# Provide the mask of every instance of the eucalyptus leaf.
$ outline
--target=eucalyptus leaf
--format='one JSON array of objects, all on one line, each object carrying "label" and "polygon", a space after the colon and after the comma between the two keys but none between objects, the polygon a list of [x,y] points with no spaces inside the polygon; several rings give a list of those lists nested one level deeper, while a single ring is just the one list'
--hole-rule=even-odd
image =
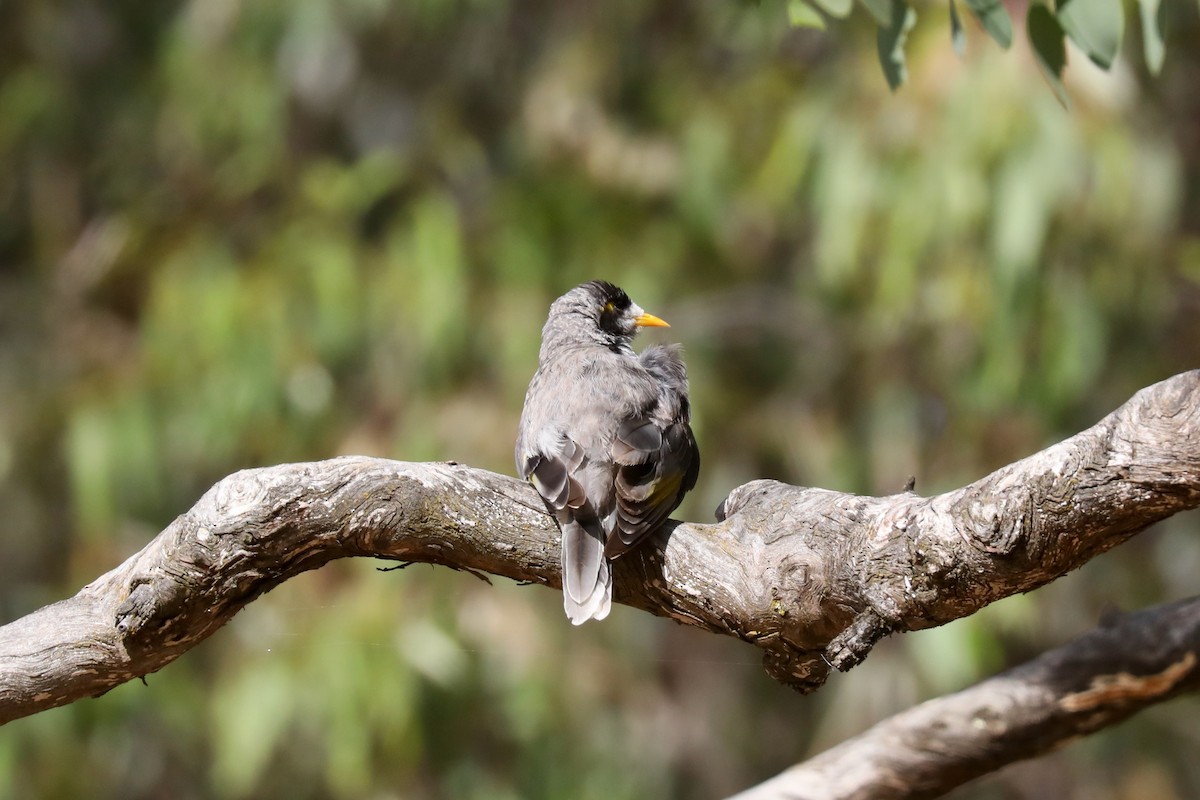
[{"label": "eucalyptus leaf", "polygon": [[890,14],[892,25],[880,26],[877,31],[877,44],[879,60],[890,88],[894,91],[907,80],[907,71],[904,50],[908,33],[915,24],[917,16],[915,11],[903,0],[890,0],[891,9]]},{"label": "eucalyptus leaf", "polygon": [[853,6],[852,0],[813,0],[814,4],[823,11],[836,18],[845,18],[850,14]]},{"label": "eucalyptus leaf", "polygon": [[861,3],[874,18],[879,26],[886,27],[891,26],[893,19],[893,3],[889,0],[860,0]]},{"label": "eucalyptus leaf", "polygon": [[1119,49],[1124,29],[1124,15],[1121,0],[1063,0],[1057,4],[1057,17],[1062,28],[1075,44],[1083,50],[1094,63],[1106,70],[1110,67]]},{"label": "eucalyptus leaf", "polygon": [[1039,67],[1061,104],[1066,108],[1070,108],[1070,102],[1062,81],[1062,74],[1066,64],[1065,35],[1062,27],[1052,11],[1047,7],[1041,4],[1030,7],[1027,16],[1027,34]]},{"label": "eucalyptus leaf", "polygon": [[1139,10],[1143,41],[1143,53],[1148,70],[1156,76],[1160,73],[1165,57],[1165,46],[1163,33],[1165,25],[1161,0],[1138,0]]},{"label": "eucalyptus leaf", "polygon": [[825,30],[826,25],[819,12],[805,0],[788,0],[787,9],[789,24],[794,27],[810,28],[820,30]]},{"label": "eucalyptus leaf", "polygon": [[964,0],[967,6],[987,33],[1003,48],[1008,49],[1011,45],[1013,37],[1013,29],[1011,19],[1007,10],[1001,0]]},{"label": "eucalyptus leaf", "polygon": [[956,6],[955,0],[949,0],[949,7],[951,26],[951,41],[954,52],[960,57],[964,57],[966,50],[966,40],[965,33]]}]

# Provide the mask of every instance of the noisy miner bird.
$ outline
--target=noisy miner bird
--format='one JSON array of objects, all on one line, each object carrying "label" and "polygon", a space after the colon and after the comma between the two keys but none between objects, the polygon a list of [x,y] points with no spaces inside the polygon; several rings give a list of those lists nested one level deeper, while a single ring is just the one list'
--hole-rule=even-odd
[{"label": "noisy miner bird", "polygon": [[610,611],[612,595],[610,560],[623,554],[661,525],[696,483],[700,463],[699,452],[691,430],[687,375],[679,345],[652,346],[638,356],[630,344],[641,327],[669,327],[665,321],[642,310],[619,287],[604,281],[588,281],[553,302],[542,335],[538,368],[528,387],[514,453],[519,474],[533,484],[556,519],[562,534],[561,564],[565,612],[573,624],[604,619]]}]

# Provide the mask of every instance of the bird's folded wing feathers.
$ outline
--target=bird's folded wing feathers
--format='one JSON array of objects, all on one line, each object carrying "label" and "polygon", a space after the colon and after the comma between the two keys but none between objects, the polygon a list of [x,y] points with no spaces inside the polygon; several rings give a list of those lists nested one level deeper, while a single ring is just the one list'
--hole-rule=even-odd
[{"label": "bird's folded wing feathers", "polygon": [[689,425],[688,381],[680,347],[676,345],[657,345],[644,350],[638,360],[657,382],[657,402],[645,413],[625,420],[619,425],[612,447],[612,456],[617,465],[615,488],[617,500],[617,525],[607,543],[605,554],[612,559],[633,547],[641,538],[661,525],[695,483],[699,469],[699,452]]},{"label": "bird's folded wing feathers", "polygon": [[661,429],[651,422],[655,437],[645,432],[646,425],[637,428],[641,440],[648,443],[657,438],[657,447],[641,450],[632,450],[618,458],[615,451],[629,447],[629,440],[618,437],[614,442],[614,458],[619,465],[615,481],[617,504],[617,525],[607,543],[605,554],[610,558],[617,557],[635,545],[641,538],[661,525],[678,505],[684,494],[694,486],[699,470],[699,456],[695,441],[686,421],[678,420]]},{"label": "bird's folded wing feathers", "polygon": [[654,420],[643,418],[633,418],[619,425],[611,450],[614,461],[619,465],[643,464],[662,447],[662,432]]},{"label": "bird's folded wing feathers", "polygon": [[521,476],[529,480],[555,512],[568,508],[581,508],[586,501],[584,488],[578,479],[577,473],[584,461],[584,449],[568,437],[562,436],[557,453],[538,452],[526,457],[521,466]]}]

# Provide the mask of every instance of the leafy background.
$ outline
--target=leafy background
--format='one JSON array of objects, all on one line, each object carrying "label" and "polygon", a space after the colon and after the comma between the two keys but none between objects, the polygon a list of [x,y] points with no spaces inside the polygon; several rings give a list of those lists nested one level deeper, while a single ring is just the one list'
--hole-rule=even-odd
[{"label": "leafy background", "polygon": [[[859,493],[893,493],[913,474],[924,493],[953,488],[1087,426],[1145,385],[1196,365],[1200,354],[1200,50],[1169,46],[1160,77],[1149,77],[1133,36],[1107,75],[1070,50],[1068,114],[1046,87],[1020,27],[1007,54],[965,18],[966,59],[955,58],[937,6],[906,37],[908,83],[893,95],[877,70],[874,19],[860,10],[822,33],[791,27],[787,2],[473,0],[111,3],[11,1],[0,7],[0,500],[0,609],[6,621],[65,596],[138,549],[220,477],[244,467],[360,452],[409,460],[451,459],[510,473],[513,433],[548,302],[578,281],[605,276],[675,326],[664,337],[686,343],[705,473],[678,516],[705,521],[730,487],[759,476]],[[605,624],[570,629],[555,593],[424,567],[383,575],[369,562],[339,562],[285,584],[169,668],[103,696],[8,724],[0,737],[0,794],[18,798],[710,798],[747,787],[917,701],[960,688],[1089,629],[1107,606],[1135,607],[1194,594],[1200,558],[1196,515],[1182,515],[1036,594],[1013,598],[944,628],[887,640],[864,665],[807,698],[767,679],[751,649],[619,607]],[[960,790],[955,798],[1182,798],[1200,796],[1200,707],[1188,698]],[[1197,41],[1197,6],[1166,2],[1169,42]]]}]

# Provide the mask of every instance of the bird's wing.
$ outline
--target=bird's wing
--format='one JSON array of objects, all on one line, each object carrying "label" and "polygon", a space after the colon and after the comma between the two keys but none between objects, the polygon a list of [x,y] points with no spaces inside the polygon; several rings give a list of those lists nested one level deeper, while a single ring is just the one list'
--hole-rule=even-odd
[{"label": "bird's wing", "polygon": [[[606,545],[605,554],[610,558],[615,558],[633,547],[643,537],[660,526],[694,486],[698,475],[700,458],[696,442],[688,424],[681,421],[671,423],[661,430],[654,420],[628,422],[627,436],[619,434],[614,444],[614,459],[618,464],[615,485],[617,504],[617,524]],[[645,449],[630,445],[630,438],[654,445]]]},{"label": "bird's wing", "polygon": [[590,619],[604,619],[611,608],[611,572],[604,555],[605,537],[595,512],[588,500],[585,485],[588,481],[588,462],[583,447],[562,433],[553,444],[522,458],[518,466],[522,477],[530,480],[558,521],[562,536],[562,572],[564,608],[572,623],[578,625]]},{"label": "bird's wing", "polygon": [[607,542],[605,555],[613,559],[630,549],[643,537],[660,526],[694,486],[698,476],[700,460],[698,448],[691,430],[686,374],[676,348],[654,347],[644,352],[640,360],[659,384],[659,402],[647,414],[634,416],[622,421],[613,440],[611,451],[616,467],[615,486],[617,505],[617,523]]},{"label": "bird's wing", "polygon": [[559,512],[569,508],[581,508],[586,500],[584,489],[579,479],[578,473],[585,460],[584,448],[562,433],[554,446],[523,455],[518,465],[522,478],[530,480],[552,511]]}]

